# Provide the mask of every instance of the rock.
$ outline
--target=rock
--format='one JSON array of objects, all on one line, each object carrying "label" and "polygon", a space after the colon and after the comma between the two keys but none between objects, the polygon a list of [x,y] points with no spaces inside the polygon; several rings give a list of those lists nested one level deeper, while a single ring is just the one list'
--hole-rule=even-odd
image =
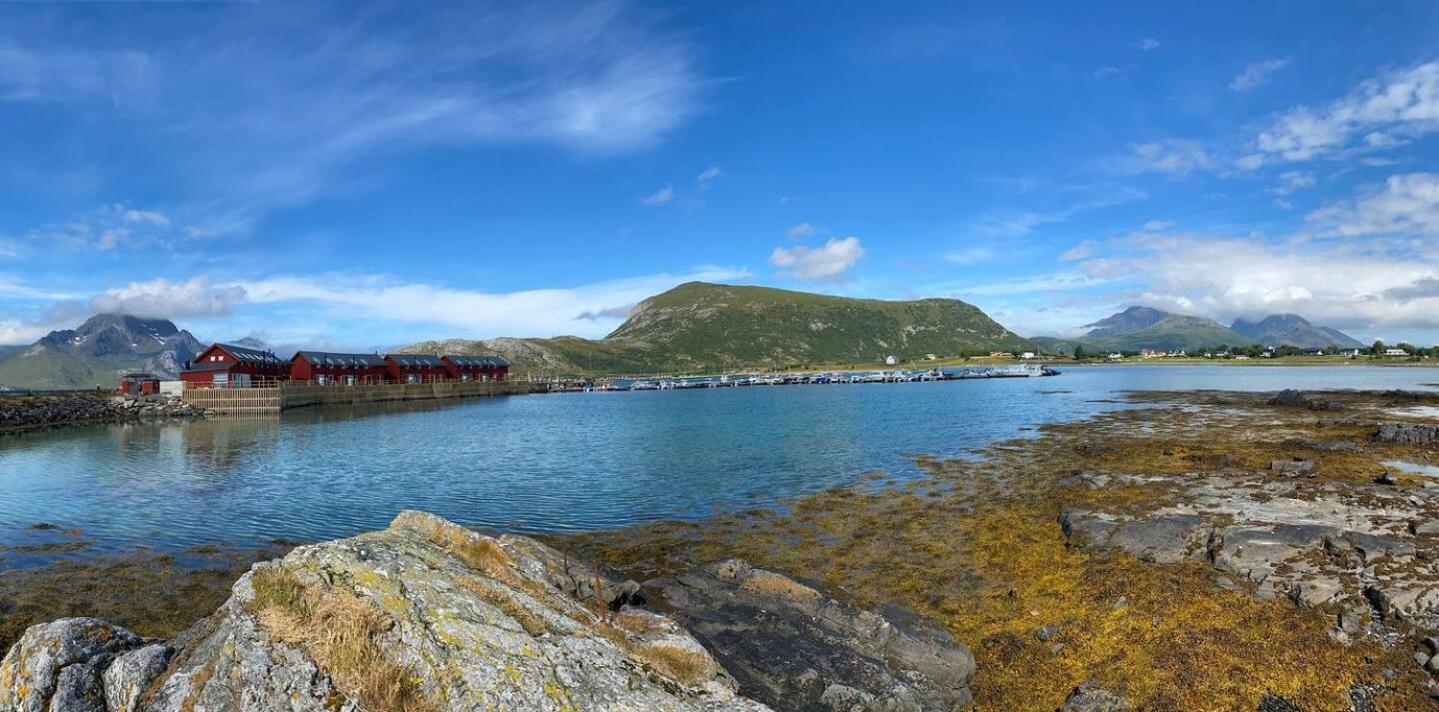
[{"label": "rock", "polygon": [[1439,444],[1439,425],[1407,423],[1384,423],[1380,425],[1374,439],[1381,442],[1389,442],[1399,444],[1422,445],[1432,445]]},{"label": "rock", "polygon": [[1374,483],[1389,486],[1398,485],[1398,480],[1394,475],[1386,471],[1384,471],[1374,478]]},{"label": "rock", "polygon": [[1047,624],[1039,629],[1035,634],[1037,639],[1042,642],[1047,642],[1056,636],[1059,632],[1059,627],[1054,624]]},{"label": "rock", "polygon": [[1062,531],[1075,545],[1118,548],[1140,559],[1157,563],[1177,563],[1202,551],[1212,531],[1198,515],[1173,515],[1149,519],[1122,521],[1101,513],[1073,509],[1062,512],[1060,519]]},{"label": "rock", "polygon": [[1307,407],[1310,403],[1309,399],[1300,391],[1292,389],[1286,389],[1281,391],[1268,401],[1269,405],[1285,407]]},{"label": "rock", "polygon": [[[42,712],[49,709],[69,711],[105,710],[105,700],[101,690],[100,676],[106,666],[118,655],[144,645],[141,638],[121,628],[93,618],[70,618],[34,626],[28,629],[0,663],[0,710],[19,712]],[[52,699],[59,702],[51,708]]]},{"label": "rock", "polygon": [[163,674],[175,651],[168,644],[154,643],[117,656],[103,674],[103,685],[107,712],[137,712],[141,695],[149,685]]},{"label": "rock", "polygon": [[1102,688],[1092,681],[1085,681],[1075,688],[1060,707],[1058,712],[1127,712],[1132,709],[1130,703],[1123,698]]},{"label": "rock", "polygon": [[1256,712],[1304,712],[1303,708],[1287,698],[1277,695],[1271,693],[1264,696],[1256,708]]},{"label": "rock", "polygon": [[1426,667],[1430,659],[1430,655],[1422,651],[1416,651],[1413,655],[1416,664],[1421,667]]},{"label": "rock", "polygon": [[[214,614],[164,647],[94,619],[69,619],[30,628],[0,666],[0,711],[41,712],[74,698],[99,710],[134,709],[149,712],[304,710],[351,712],[432,706],[438,709],[559,709],[766,710],[764,705],[736,694],[736,682],[694,638],[670,618],[623,603],[628,586],[553,550],[525,537],[487,537],[423,512],[404,512],[386,530],[295,549],[283,559],[256,565],[234,585],[231,598]],[[576,597],[552,581],[588,570],[590,600]],[[145,704],[137,705],[137,692],[148,690]],[[853,684],[833,677],[830,684]]]},{"label": "rock", "polygon": [[1295,458],[1288,460],[1275,460],[1271,462],[1271,470],[1281,474],[1290,476],[1299,475],[1312,475],[1315,471],[1315,463],[1311,460]]},{"label": "rock", "polygon": [[968,684],[976,668],[971,653],[941,628],[915,618],[902,624],[836,600],[780,574],[752,567],[742,560],[730,560],[669,579],[646,582],[671,609],[671,615],[686,626],[738,680],[741,693],[781,709],[948,710],[970,703]]}]

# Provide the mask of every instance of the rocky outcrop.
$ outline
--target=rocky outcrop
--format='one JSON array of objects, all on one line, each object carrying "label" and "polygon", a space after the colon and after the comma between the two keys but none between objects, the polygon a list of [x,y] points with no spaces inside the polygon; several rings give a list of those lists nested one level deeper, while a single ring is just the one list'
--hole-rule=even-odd
[{"label": "rocky outcrop", "polygon": [[0,431],[79,423],[118,421],[138,418],[198,417],[204,414],[178,398],[158,396],[102,398],[92,394],[76,395],[0,398]]},{"label": "rocky outcrop", "polygon": [[1398,444],[1417,445],[1434,445],[1439,444],[1439,425],[1394,422],[1380,424],[1374,439],[1378,441]]},{"label": "rocky outcrop", "polygon": [[673,610],[671,614],[693,632],[737,678],[744,693],[777,708],[789,710],[870,710],[909,711],[958,709],[972,701],[968,685],[976,667],[969,651],[941,629],[921,624],[905,626],[828,597],[816,590],[775,572],[754,568],[742,560],[730,560],[676,577],[647,582]]},{"label": "rocky outcrop", "polygon": [[1123,698],[1101,687],[1093,681],[1086,681],[1074,689],[1059,709],[1059,712],[1129,712],[1132,708],[1129,702]]},{"label": "rocky outcrop", "polygon": [[[730,562],[660,586],[666,597],[687,598],[672,617],[648,610],[642,588],[526,537],[482,535],[426,513],[404,512],[386,530],[296,549],[280,560],[258,564],[234,585],[231,597],[218,611],[172,641],[147,640],[97,619],[77,618],[31,627],[0,663],[0,710],[32,712],[163,712],[267,710],[404,711],[515,709],[538,710],[766,710],[745,691],[778,694],[784,709],[865,710],[949,709],[969,699],[967,684],[975,666],[967,650],[939,631],[902,628],[880,616],[844,605],[777,574]],[[678,621],[693,621],[718,653],[713,654]]]}]

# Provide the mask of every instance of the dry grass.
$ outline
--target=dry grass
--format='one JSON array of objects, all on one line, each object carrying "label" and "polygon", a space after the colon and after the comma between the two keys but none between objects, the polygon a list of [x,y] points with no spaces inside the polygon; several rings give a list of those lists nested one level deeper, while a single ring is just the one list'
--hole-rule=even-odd
[{"label": "dry grass", "polygon": [[256,594],[250,606],[267,630],[279,640],[302,647],[350,698],[358,701],[362,709],[401,712],[432,712],[438,708],[424,696],[414,675],[385,656],[379,640],[393,624],[385,615],[347,590],[340,588],[321,588],[307,586],[288,571],[277,567],[257,570],[250,580]]},{"label": "dry grass", "polygon": [[550,632],[550,627],[543,617],[527,608],[509,593],[491,584],[476,579],[464,579],[460,582],[462,587],[474,593],[487,603],[497,608],[507,616],[514,620],[529,634],[537,637]]},{"label": "dry grass", "polygon": [[633,648],[630,651],[633,657],[658,672],[672,679],[693,687],[701,686],[711,678],[716,671],[714,661],[707,655],[666,644],[654,644],[648,646]]}]

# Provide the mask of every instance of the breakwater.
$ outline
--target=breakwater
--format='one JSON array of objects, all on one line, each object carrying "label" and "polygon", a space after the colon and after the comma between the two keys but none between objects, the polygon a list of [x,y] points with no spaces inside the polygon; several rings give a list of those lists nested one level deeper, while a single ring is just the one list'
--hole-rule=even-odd
[{"label": "breakwater", "polygon": [[285,383],[272,387],[221,389],[186,388],[182,396],[183,400],[195,408],[219,414],[271,414],[295,408],[318,405],[349,405],[388,402],[524,394],[546,390],[546,386],[525,381],[471,381],[466,382],[416,383],[369,385],[327,385]]},{"label": "breakwater", "polygon": [[189,417],[198,415],[195,409],[177,399],[158,396],[139,398],[110,397],[107,393],[83,393],[59,395],[7,397],[0,398],[0,432],[16,431],[70,424],[108,422],[139,418]]}]

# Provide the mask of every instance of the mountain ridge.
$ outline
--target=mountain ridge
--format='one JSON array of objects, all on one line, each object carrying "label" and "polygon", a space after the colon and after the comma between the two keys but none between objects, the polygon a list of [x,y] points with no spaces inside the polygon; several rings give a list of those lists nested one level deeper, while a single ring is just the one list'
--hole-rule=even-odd
[{"label": "mountain ridge", "polygon": [[113,387],[122,373],[133,371],[152,372],[164,378],[175,378],[185,363],[205,348],[193,335],[166,319],[147,319],[123,314],[103,313],[92,316],[77,328],[53,331],[0,361],[0,388],[42,388]]},{"label": "mountain ridge", "polygon": [[507,337],[475,341],[460,339],[419,342],[399,349],[404,352],[457,351],[463,353],[498,353],[511,361],[517,370],[587,373],[703,372],[807,364],[877,362],[891,355],[904,359],[919,359],[930,353],[945,354],[1031,348],[1030,342],[998,324],[973,305],[957,300],[936,298],[902,301],[849,298],[756,286],[689,282],[639,302],[625,321],[603,339],[594,340],[571,336],[544,338]]},{"label": "mountain ridge", "polygon": [[1049,351],[1066,351],[1080,345],[1094,349],[1133,351],[1146,349],[1191,351],[1229,346],[1261,345],[1270,346],[1290,345],[1302,348],[1322,348],[1330,346],[1357,348],[1361,343],[1336,329],[1316,326],[1297,314],[1274,314],[1255,322],[1236,318],[1228,328],[1210,318],[1167,312],[1150,307],[1135,305],[1087,325],[1088,331],[1078,338],[1034,337],[1035,343]]}]

